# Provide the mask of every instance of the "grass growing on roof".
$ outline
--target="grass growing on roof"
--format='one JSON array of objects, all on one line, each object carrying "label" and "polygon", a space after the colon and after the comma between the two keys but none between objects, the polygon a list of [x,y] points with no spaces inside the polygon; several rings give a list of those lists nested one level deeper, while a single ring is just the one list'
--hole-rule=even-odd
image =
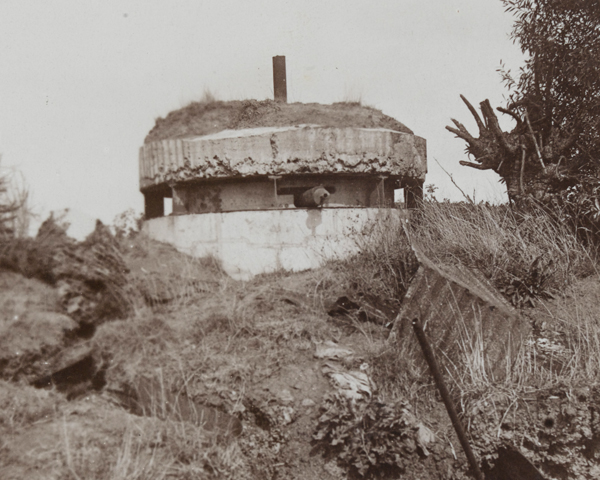
[{"label": "grass growing on roof", "polygon": [[398,121],[371,107],[364,106],[356,102],[342,102],[326,105],[315,103],[283,103],[270,100],[244,100],[222,101],[208,99],[198,102],[193,102],[183,108],[170,112],[166,117],[156,119],[155,125],[145,139],[145,143],[174,138],[181,138],[206,135],[230,129],[289,126],[305,124],[312,124],[331,127],[384,128],[406,133],[413,133],[410,129]]}]

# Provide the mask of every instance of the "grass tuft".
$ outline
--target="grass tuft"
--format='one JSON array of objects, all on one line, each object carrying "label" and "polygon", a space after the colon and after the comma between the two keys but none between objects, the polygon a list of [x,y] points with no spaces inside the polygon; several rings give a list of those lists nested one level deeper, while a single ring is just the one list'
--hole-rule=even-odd
[{"label": "grass tuft", "polygon": [[479,272],[504,294],[515,306],[532,305],[536,297],[545,298],[561,292],[577,278],[583,278],[595,272],[595,259],[593,253],[580,243],[572,231],[567,226],[558,223],[542,209],[520,214],[515,213],[507,205],[426,202],[411,226],[411,233],[414,240],[430,257],[438,262],[463,266]]}]

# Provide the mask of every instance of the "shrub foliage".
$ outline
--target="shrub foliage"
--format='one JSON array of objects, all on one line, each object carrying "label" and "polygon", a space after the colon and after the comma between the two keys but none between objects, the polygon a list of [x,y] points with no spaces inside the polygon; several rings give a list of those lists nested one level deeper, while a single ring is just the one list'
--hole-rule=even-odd
[{"label": "shrub foliage", "polygon": [[376,478],[381,474],[396,474],[404,472],[409,463],[406,458],[418,454],[418,447],[423,452],[423,446],[419,446],[417,433],[421,427],[407,402],[387,404],[378,399],[373,399],[355,402],[338,394],[325,396],[317,427],[312,438],[319,444],[356,478]]}]

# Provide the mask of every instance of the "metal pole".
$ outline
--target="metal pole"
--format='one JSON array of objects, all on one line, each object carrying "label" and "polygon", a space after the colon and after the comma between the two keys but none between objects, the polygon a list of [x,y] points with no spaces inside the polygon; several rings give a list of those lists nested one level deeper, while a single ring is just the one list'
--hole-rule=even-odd
[{"label": "metal pole", "polygon": [[286,69],[285,56],[273,56],[273,71],[274,93],[274,97],[275,101],[279,101],[287,103],[287,92]]},{"label": "metal pole", "polygon": [[444,402],[446,408],[463,449],[471,466],[472,471],[476,480],[484,480],[484,478],[467,438],[466,434],[458,416],[453,402],[443,380],[443,378],[432,349],[424,333],[421,323],[418,319],[413,319],[412,324],[414,330],[437,387]]}]

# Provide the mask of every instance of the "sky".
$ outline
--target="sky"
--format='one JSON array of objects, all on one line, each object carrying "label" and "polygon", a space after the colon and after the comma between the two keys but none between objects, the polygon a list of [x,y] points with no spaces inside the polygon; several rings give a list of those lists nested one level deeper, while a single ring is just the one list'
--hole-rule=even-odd
[{"label": "sky", "polygon": [[[425,183],[437,186],[436,198],[459,201],[464,198],[443,168],[464,191],[478,200],[505,201],[505,190],[493,172],[482,172],[458,165],[466,159],[465,144],[443,128],[455,117],[476,134],[475,123],[458,95],[463,94],[475,105],[488,98],[494,106],[504,106],[506,93],[497,70],[502,61],[515,72],[522,65],[523,55],[509,37],[513,21],[499,0],[94,0],[0,0],[0,165],[4,171],[19,171],[27,184],[33,209],[42,216],[52,210],[71,208],[110,224],[116,215],[128,209],[144,210],[138,183],[138,150],[156,119],[199,99],[209,90],[220,100],[273,98],[272,56],[286,55],[288,102],[315,102],[360,101],[397,119],[427,140],[429,172]],[[512,129],[511,119],[501,118],[502,127]]]}]

